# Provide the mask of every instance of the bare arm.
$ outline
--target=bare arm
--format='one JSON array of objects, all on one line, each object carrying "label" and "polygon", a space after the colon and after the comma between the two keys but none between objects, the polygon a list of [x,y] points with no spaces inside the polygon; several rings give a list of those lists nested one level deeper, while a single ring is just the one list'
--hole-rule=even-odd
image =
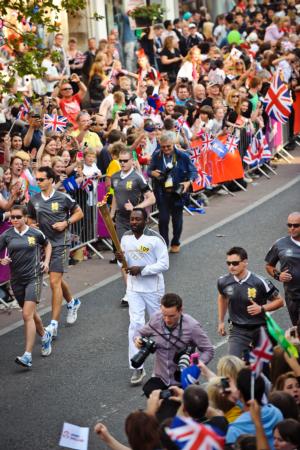
[{"label": "bare arm", "polygon": [[224,322],[225,316],[227,312],[228,306],[228,299],[222,295],[220,294],[219,293],[217,301],[218,303],[218,318],[219,322],[218,329],[218,333],[223,336],[226,335],[225,325]]},{"label": "bare arm", "polygon": [[69,222],[71,222],[71,224],[73,224],[81,220],[84,216],[82,209],[78,206],[75,210],[70,217]]},{"label": "bare arm", "polygon": [[115,196],[113,196],[112,201],[110,213],[110,215],[113,219],[114,217],[116,212],[117,206]]},{"label": "bare arm", "polygon": [[96,434],[98,434],[99,438],[112,450],[130,450],[130,448],[122,444],[113,437],[110,433],[105,425],[101,423],[97,423],[95,426],[94,430]]},{"label": "bare arm", "polygon": [[32,140],[34,131],[34,127],[30,125],[26,134],[24,137],[24,139],[23,144],[24,142],[24,147],[29,147]]},{"label": "bare arm", "polygon": [[144,194],[144,198],[143,202],[142,202],[135,207],[138,208],[146,208],[146,207],[154,205],[156,202],[155,196],[153,192],[152,191],[148,191]]}]

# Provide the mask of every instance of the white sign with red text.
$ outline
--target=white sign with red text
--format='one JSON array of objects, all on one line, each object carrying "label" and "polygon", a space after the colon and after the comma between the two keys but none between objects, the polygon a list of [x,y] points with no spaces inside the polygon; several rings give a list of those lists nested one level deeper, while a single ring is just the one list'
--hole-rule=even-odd
[{"label": "white sign with red text", "polygon": [[61,437],[59,443],[60,446],[69,448],[77,450],[87,450],[88,448],[89,428],[85,427],[81,427],[65,422],[63,426]]}]

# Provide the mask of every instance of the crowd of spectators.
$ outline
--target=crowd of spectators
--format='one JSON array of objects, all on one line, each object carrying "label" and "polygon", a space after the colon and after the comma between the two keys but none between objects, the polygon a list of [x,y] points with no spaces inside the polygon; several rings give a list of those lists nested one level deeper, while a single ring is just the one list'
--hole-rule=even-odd
[{"label": "crowd of spectators", "polygon": [[[34,178],[39,167],[51,166],[56,174],[55,189],[75,195],[68,190],[64,181],[73,177],[78,190],[92,179],[92,186],[98,180],[104,181],[107,194],[113,195],[111,178],[120,171],[119,154],[134,160],[132,169],[144,175],[148,182],[153,183],[157,204],[166,215],[166,204],[170,216],[160,215],[160,231],[168,242],[168,220],[173,213],[174,238],[171,245],[179,251],[183,202],[187,202],[190,185],[197,175],[189,159],[191,142],[206,132],[216,137],[229,133],[239,139],[239,150],[242,160],[256,132],[262,129],[274,157],[283,143],[289,151],[298,144],[300,79],[300,4],[293,0],[258,3],[254,0],[237,0],[230,12],[218,16],[214,23],[206,8],[185,13],[179,18],[146,28],[138,40],[131,30],[127,15],[119,15],[122,27],[111,31],[108,37],[97,42],[93,37],[88,40],[86,51],[79,51],[76,38],[70,38],[68,44],[62,33],[56,34],[42,65],[46,71],[41,80],[18,79],[0,99],[0,185],[1,232],[9,226],[9,211],[12,205],[27,203],[31,195],[40,191]],[[300,448],[299,436],[300,368],[297,360],[278,350],[267,373],[256,380],[254,401],[250,398],[250,372],[243,361],[230,355],[220,359],[216,375],[203,364],[199,363],[203,376],[207,378],[207,387],[192,386],[183,391],[178,387],[171,388],[172,400],[178,403],[179,415],[212,430],[236,448],[290,450]],[[176,448],[168,437],[169,416],[160,421],[159,410],[163,402],[158,391],[154,391],[149,398],[146,410],[131,413],[126,420],[125,426],[129,444],[133,450]],[[263,102],[273,75],[278,70],[289,87],[294,103],[288,122],[288,143],[283,142],[283,125],[266,115]],[[63,116],[68,120],[62,132],[49,132],[44,125],[44,114]],[[115,440],[103,424],[98,424],[95,430],[111,449],[128,449]],[[172,172],[179,159],[190,169],[187,179]],[[246,187],[260,173],[252,172],[239,181]],[[3,70],[8,70],[11,55],[1,61]],[[52,50],[60,54],[59,62],[52,61]],[[174,196],[165,200],[166,189],[171,189]],[[181,213],[172,210],[180,202]],[[127,29],[127,42],[123,41],[124,29]],[[171,161],[167,161],[169,144]],[[224,378],[229,386],[224,388]],[[22,95],[21,103],[17,93]]]}]

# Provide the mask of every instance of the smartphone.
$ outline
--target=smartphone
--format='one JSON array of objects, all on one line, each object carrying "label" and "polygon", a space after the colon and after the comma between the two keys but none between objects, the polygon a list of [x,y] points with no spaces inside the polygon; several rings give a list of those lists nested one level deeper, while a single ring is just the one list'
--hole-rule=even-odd
[{"label": "smartphone", "polygon": [[83,159],[83,151],[82,153],[81,151],[77,153],[77,158],[81,160]]},{"label": "smartphone", "polygon": [[223,392],[223,393],[227,393],[230,388],[229,379],[227,378],[221,378],[221,385]]},{"label": "smartphone", "polygon": [[37,162],[37,158],[33,158],[32,161],[34,163],[36,163]]}]

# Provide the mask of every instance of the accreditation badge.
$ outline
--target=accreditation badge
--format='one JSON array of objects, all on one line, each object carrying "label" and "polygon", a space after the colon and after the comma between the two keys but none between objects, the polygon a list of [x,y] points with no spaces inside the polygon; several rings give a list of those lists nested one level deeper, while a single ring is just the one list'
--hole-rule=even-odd
[{"label": "accreditation badge", "polygon": [[169,176],[165,182],[165,188],[172,188],[173,186],[173,180],[171,176]]}]

